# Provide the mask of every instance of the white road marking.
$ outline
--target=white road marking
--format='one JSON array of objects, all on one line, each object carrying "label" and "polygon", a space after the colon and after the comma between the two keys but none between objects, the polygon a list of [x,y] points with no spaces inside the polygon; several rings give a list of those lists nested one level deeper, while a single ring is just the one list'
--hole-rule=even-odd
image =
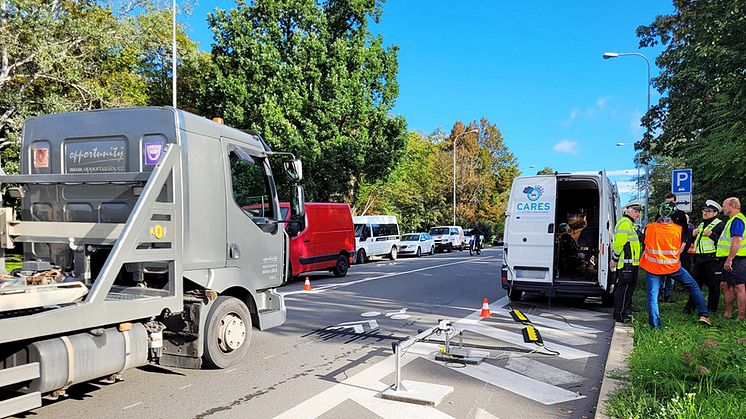
[{"label": "white road marking", "polygon": [[399,311],[386,313],[386,316],[389,317],[390,317],[397,314],[404,314],[407,312],[408,308],[401,308]]},{"label": "white road marking", "polygon": [[466,263],[470,260],[460,261],[431,266],[407,271],[397,272],[382,275],[375,277],[368,278],[347,282],[325,285],[317,287],[311,291],[302,291],[302,290],[279,293],[281,296],[290,297],[299,294],[305,294],[307,295],[316,293],[316,294],[335,289],[349,286],[380,279],[404,275],[419,272],[425,271],[458,264]]},{"label": "white road marking", "polygon": [[364,324],[368,324],[371,331],[379,328],[378,324],[376,320],[365,320],[361,321],[357,321],[340,323],[336,326],[326,328],[326,330],[339,330],[347,328],[353,328],[354,332],[359,334],[365,332]]},{"label": "white road marking", "polygon": [[122,410],[126,410],[132,408],[137,406],[144,403],[141,401],[127,406],[122,408]]},{"label": "white road marking", "polygon": [[237,370],[236,368],[234,368],[224,371],[224,374],[228,374]]},{"label": "white road marking", "polygon": [[572,373],[540,362],[526,357],[510,358],[505,367],[510,370],[540,381],[555,385],[560,385],[583,382],[587,379],[583,377]]},{"label": "white road marking", "polygon": [[363,317],[374,317],[379,316],[383,313],[375,311],[369,311],[371,312],[367,312],[361,313],[362,318]]},{"label": "white road marking", "polygon": [[189,384],[178,388],[178,390],[183,390],[185,389],[193,386],[193,384]]},{"label": "white road marking", "polygon": [[596,338],[596,334],[583,334],[579,332],[573,332],[571,331],[554,329],[549,327],[545,328],[540,327],[538,329],[544,339],[548,338],[552,340],[574,346],[580,346],[598,343],[600,341]]},{"label": "white road marking", "polygon": [[[565,402],[580,399],[586,397],[574,392],[528,377],[516,373],[503,368],[497,367],[487,363],[483,363],[479,365],[467,365],[463,368],[453,369],[453,370],[480,380],[541,403],[547,405]],[[441,366],[440,362],[433,359],[427,358],[429,360]]]},{"label": "white road marking", "polygon": [[405,314],[399,314],[391,316],[391,319],[396,320],[402,320],[410,318],[412,316]]},{"label": "white road marking", "polygon": [[475,413],[475,419],[499,419],[498,417],[485,410],[482,408],[478,408],[476,412]]}]

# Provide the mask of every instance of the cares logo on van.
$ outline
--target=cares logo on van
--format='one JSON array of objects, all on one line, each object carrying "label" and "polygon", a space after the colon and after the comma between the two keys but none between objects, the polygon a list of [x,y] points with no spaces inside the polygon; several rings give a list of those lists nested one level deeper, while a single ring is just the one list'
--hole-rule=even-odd
[{"label": "cares logo on van", "polygon": [[542,196],[544,191],[542,185],[537,185],[533,186],[528,186],[522,191],[530,202],[518,202],[516,206],[516,210],[525,212],[529,211],[534,212],[547,212],[551,210],[551,204],[547,202],[537,202]]}]

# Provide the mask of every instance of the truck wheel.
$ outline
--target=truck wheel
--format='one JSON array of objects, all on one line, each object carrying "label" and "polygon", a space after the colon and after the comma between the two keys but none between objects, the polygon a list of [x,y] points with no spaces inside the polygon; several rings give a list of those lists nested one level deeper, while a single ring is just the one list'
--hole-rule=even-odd
[{"label": "truck wheel", "polygon": [[388,256],[391,261],[392,259],[392,261],[397,259],[398,253],[396,246],[393,246]]},{"label": "truck wheel", "polygon": [[365,250],[363,249],[359,249],[357,253],[357,263],[359,264],[363,264],[368,262],[367,256]]},{"label": "truck wheel", "polygon": [[212,305],[206,319],[204,341],[204,353],[203,358],[206,366],[216,368],[227,368],[235,365],[242,361],[248,351],[251,337],[252,325],[250,312],[245,304],[237,298],[228,296],[219,296]]},{"label": "truck wheel", "polygon": [[337,260],[336,264],[332,272],[335,277],[343,277],[347,274],[349,267],[348,259],[345,255],[340,255]]},{"label": "truck wheel", "polygon": [[521,298],[523,293],[522,291],[512,288],[509,292],[508,296],[511,301],[520,301]]},{"label": "truck wheel", "polygon": [[447,252],[450,253],[452,252],[453,248],[452,244],[449,243],[447,247]]},{"label": "truck wheel", "polygon": [[421,257],[421,249],[422,248],[418,247],[416,253],[416,257]]}]

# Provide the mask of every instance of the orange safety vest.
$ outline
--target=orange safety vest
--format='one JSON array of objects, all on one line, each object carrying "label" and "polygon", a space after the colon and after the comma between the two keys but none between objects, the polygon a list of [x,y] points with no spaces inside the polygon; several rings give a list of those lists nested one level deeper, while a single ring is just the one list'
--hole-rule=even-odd
[{"label": "orange safety vest", "polygon": [[656,223],[647,224],[645,235],[645,249],[640,261],[640,267],[650,273],[658,275],[665,275],[673,273],[680,269],[679,251],[681,244],[681,239],[682,231],[680,226],[672,223]]}]

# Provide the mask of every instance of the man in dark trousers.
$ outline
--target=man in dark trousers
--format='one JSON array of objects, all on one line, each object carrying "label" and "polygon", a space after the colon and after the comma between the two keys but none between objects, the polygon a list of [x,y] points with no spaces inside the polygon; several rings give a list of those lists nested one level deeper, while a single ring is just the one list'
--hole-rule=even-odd
[{"label": "man in dark trousers", "polygon": [[614,292],[614,308],[613,317],[615,321],[623,323],[631,322],[630,308],[633,294],[636,286],[641,252],[641,247],[636,222],[640,217],[642,206],[637,200],[624,205],[624,215],[615,225],[612,260],[612,269],[616,269],[616,286]]},{"label": "man in dark trousers", "polygon": [[[706,285],[708,290],[707,309],[712,313],[717,312],[720,294],[721,269],[716,255],[717,243],[725,225],[717,216],[723,210],[720,204],[712,200],[707,200],[702,211],[703,220],[693,232],[693,241],[691,245],[694,250],[693,256],[692,275],[702,291]],[[685,307],[683,312],[692,313],[694,306],[693,300],[690,298]]]},{"label": "man in dark trousers", "polygon": [[[671,221],[682,228],[681,242],[681,251],[684,251],[687,243],[690,239],[691,233],[688,227],[688,223],[686,215],[682,210],[676,209],[670,216]],[[664,282],[662,301],[667,302],[673,302],[672,295],[674,284],[674,279],[670,277],[666,276]],[[665,195],[665,202],[670,203],[676,206],[677,199],[675,194],[670,192]]]}]

